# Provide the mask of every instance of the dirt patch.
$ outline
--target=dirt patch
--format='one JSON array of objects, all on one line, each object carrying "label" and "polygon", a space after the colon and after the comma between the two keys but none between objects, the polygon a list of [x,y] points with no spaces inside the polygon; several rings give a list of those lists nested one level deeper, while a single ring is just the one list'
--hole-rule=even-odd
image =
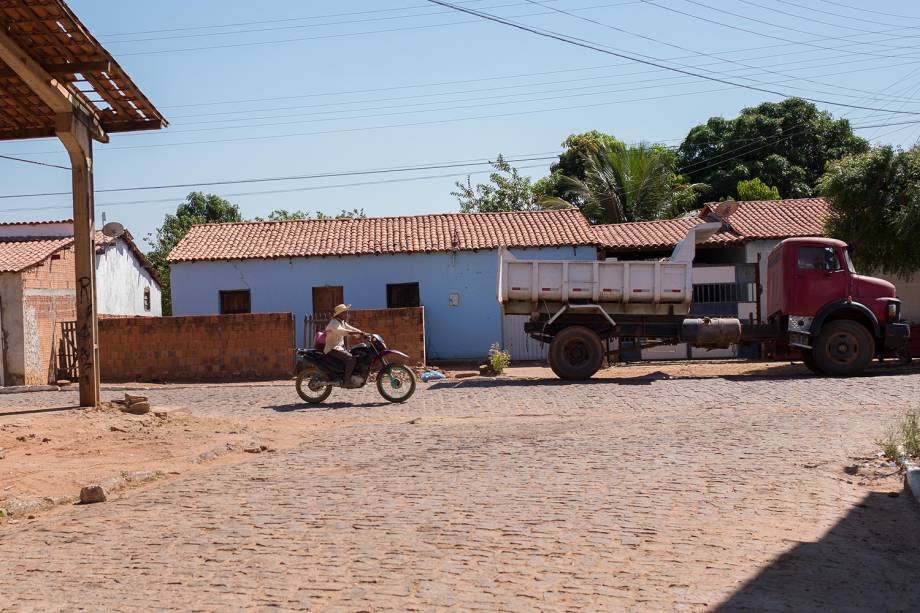
[{"label": "dirt patch", "polygon": [[268,451],[294,443],[292,437],[272,428],[255,428],[252,424],[195,415],[182,407],[155,406],[151,412],[141,415],[126,414],[110,404],[96,409],[69,409],[32,413],[21,411],[12,416],[0,408],[0,436],[0,507],[12,515],[19,509],[28,513],[75,499],[83,486],[93,483],[106,483],[116,490],[154,479],[183,473],[203,463],[227,459],[233,455],[242,457],[247,450]]}]

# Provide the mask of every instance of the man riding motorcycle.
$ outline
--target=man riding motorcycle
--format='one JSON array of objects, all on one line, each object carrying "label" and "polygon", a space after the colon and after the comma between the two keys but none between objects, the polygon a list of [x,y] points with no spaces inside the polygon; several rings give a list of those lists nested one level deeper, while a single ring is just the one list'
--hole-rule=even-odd
[{"label": "man riding motorcycle", "polygon": [[324,354],[335,358],[344,364],[345,368],[343,380],[346,384],[350,382],[357,360],[345,347],[345,339],[349,336],[363,337],[364,332],[347,323],[348,312],[352,305],[340,304],[334,308],[333,317],[325,329],[325,337]]}]

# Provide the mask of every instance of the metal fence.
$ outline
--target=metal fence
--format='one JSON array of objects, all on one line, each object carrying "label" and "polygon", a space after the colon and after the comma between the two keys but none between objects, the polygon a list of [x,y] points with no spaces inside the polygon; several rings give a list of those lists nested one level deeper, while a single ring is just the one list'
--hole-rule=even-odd
[{"label": "metal fence", "polygon": [[315,313],[304,316],[303,339],[303,348],[310,348],[314,347],[316,335],[320,332],[324,331],[329,322],[333,318],[333,313]]},{"label": "metal fence", "polygon": [[693,285],[693,304],[722,303],[756,302],[756,284],[752,283],[706,283]]}]

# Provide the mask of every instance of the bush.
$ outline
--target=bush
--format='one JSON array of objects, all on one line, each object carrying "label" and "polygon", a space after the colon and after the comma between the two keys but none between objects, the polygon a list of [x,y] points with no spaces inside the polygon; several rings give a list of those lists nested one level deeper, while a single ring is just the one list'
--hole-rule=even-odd
[{"label": "bush", "polygon": [[908,411],[901,419],[888,427],[880,439],[876,441],[887,458],[898,461],[900,453],[916,459],[920,458],[920,414],[914,411]]},{"label": "bush", "polygon": [[511,364],[511,356],[509,352],[501,350],[499,343],[493,343],[489,350],[489,364],[491,368],[496,375],[500,375]]}]

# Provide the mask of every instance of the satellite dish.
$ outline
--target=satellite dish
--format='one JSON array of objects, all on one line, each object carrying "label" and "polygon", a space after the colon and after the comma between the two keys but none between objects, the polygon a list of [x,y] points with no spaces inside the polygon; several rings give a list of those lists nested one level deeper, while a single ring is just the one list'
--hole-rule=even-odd
[{"label": "satellite dish", "polygon": [[722,219],[729,217],[737,211],[739,204],[737,201],[730,200],[719,203],[714,211],[715,215]]},{"label": "satellite dish", "polygon": [[101,231],[106,237],[113,238],[117,238],[121,236],[125,233],[125,228],[121,223],[113,221],[107,223],[103,226]]}]

